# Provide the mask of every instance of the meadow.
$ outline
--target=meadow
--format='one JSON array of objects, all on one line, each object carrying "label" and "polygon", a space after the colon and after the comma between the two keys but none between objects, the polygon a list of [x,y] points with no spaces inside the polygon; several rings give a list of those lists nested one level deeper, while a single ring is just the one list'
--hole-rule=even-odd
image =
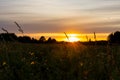
[{"label": "meadow", "polygon": [[120,46],[116,45],[83,45],[80,43],[66,43],[38,44],[23,43],[13,42],[9,43],[4,42],[6,43],[0,43],[0,80],[120,80]]}]

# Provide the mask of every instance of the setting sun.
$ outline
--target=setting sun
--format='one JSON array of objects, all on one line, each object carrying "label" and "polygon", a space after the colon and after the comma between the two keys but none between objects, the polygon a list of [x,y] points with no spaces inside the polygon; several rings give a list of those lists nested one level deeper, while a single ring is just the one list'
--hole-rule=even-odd
[{"label": "setting sun", "polygon": [[[66,38],[65,41],[69,41],[69,42],[77,42],[77,41],[80,41],[80,39],[79,39],[77,34],[68,34],[68,39]],[[69,39],[69,40],[68,40]]]},{"label": "setting sun", "polygon": [[80,40],[76,37],[73,36],[69,38],[70,42],[75,42]]}]

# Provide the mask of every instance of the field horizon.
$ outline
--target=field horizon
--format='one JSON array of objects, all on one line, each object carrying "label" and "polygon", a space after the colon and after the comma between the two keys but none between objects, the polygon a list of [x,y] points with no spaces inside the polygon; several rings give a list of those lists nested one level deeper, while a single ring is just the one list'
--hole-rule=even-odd
[{"label": "field horizon", "polygon": [[[32,38],[34,38],[38,40],[39,40],[40,37],[43,36],[47,39],[50,37],[56,39],[58,41],[68,41],[68,40],[65,35],[63,31],[63,33],[56,33],[50,32],[52,33],[47,32],[49,33],[24,33],[24,35],[29,36]],[[77,41],[82,41],[83,42],[88,41],[86,38],[87,35],[88,39],[91,39],[91,41],[95,41],[94,38],[94,33],[69,33],[71,32],[67,33],[68,37],[74,37],[78,39]],[[96,39],[99,41],[103,40],[107,41],[107,38],[110,33],[96,33]],[[23,36],[23,34],[18,33],[15,35],[19,36]]]}]

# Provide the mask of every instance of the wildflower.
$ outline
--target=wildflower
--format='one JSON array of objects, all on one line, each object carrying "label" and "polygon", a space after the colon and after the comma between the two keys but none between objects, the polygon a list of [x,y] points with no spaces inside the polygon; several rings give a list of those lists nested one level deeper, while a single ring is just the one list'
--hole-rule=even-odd
[{"label": "wildflower", "polygon": [[33,61],[32,60],[31,65],[34,65],[36,63]]},{"label": "wildflower", "polygon": [[32,56],[35,54],[32,52],[31,55]]},{"label": "wildflower", "polygon": [[34,54],[34,52],[29,52],[29,53],[32,57]]},{"label": "wildflower", "polygon": [[83,66],[83,62],[80,62],[80,66]]},{"label": "wildflower", "polygon": [[7,64],[6,63],[5,60],[2,64],[3,66]]}]

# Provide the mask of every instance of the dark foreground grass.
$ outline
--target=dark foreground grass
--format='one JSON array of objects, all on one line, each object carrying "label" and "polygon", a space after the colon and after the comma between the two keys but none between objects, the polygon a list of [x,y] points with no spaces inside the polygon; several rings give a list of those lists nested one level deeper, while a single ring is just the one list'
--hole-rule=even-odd
[{"label": "dark foreground grass", "polygon": [[99,45],[93,46],[88,45],[86,46],[82,45],[79,43],[71,43],[51,44],[31,44],[13,43],[1,43],[0,46],[0,80],[120,80],[120,47],[118,46],[106,46],[108,45],[98,46]]}]

